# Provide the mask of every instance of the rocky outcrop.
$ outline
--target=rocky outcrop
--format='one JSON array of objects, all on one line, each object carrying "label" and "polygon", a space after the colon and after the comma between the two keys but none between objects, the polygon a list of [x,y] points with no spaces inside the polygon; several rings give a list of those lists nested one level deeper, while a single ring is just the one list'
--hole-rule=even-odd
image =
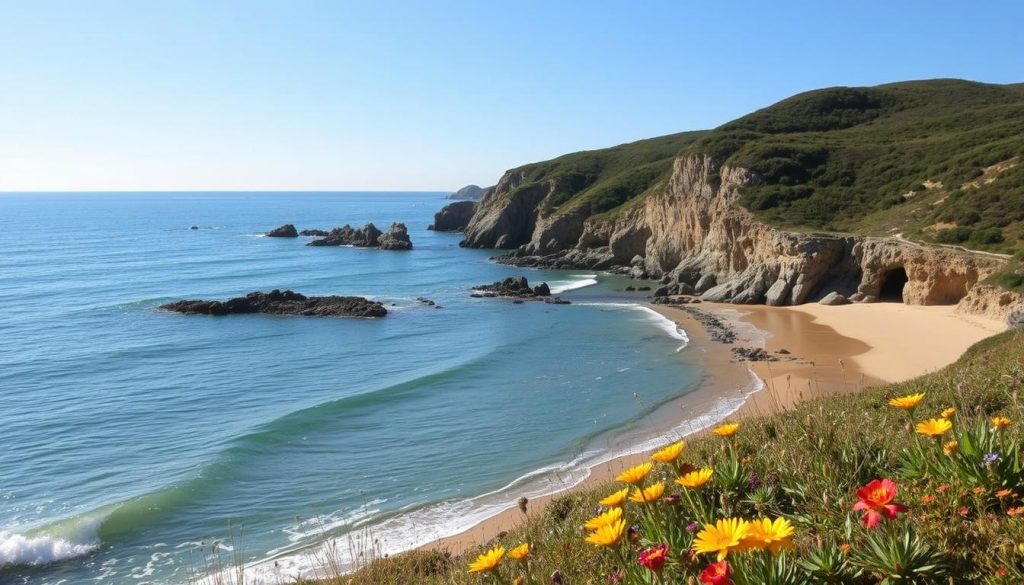
[{"label": "rocky outcrop", "polygon": [[221,316],[232,314],[248,314],[257,313],[281,315],[363,317],[384,317],[388,312],[381,303],[369,300],[362,297],[338,296],[308,297],[290,290],[282,291],[276,289],[270,292],[253,292],[243,297],[233,298],[227,301],[193,300],[184,300],[159,306],[161,310],[187,314]]},{"label": "rocky outcrop", "polygon": [[1024,326],[1024,293],[1017,291],[1010,291],[994,285],[982,284],[973,287],[959,303],[956,309],[956,313],[979,316],[1005,323],[1011,326]]},{"label": "rocky outcrop", "polygon": [[488,191],[492,190],[494,187],[482,188],[476,185],[467,185],[447,197],[447,199],[457,201],[478,201],[484,197]]},{"label": "rocky outcrop", "polygon": [[378,237],[377,242],[379,248],[383,250],[411,250],[413,246],[408,233],[407,227],[402,223],[391,223],[388,231]]},{"label": "rocky outcrop", "polygon": [[526,277],[509,277],[501,281],[498,281],[492,284],[476,286],[471,296],[479,298],[484,297],[504,297],[523,300],[541,300],[554,304],[570,304],[569,302],[558,297],[552,297],[550,288],[545,281],[534,287],[530,286]]},{"label": "rocky outcrop", "polygon": [[427,228],[430,230],[452,232],[460,232],[465,230],[474,214],[477,204],[475,201],[459,201],[447,205],[434,215],[434,223]]},{"label": "rocky outcrop", "polygon": [[963,300],[980,281],[1004,265],[1000,258],[944,248],[924,246],[898,239],[792,233],[764,224],[736,203],[741,188],[759,183],[759,177],[746,169],[722,166],[706,155],[690,154],[677,157],[666,187],[609,215],[592,217],[584,207],[560,211],[557,206],[544,204],[554,185],[543,183],[524,184],[522,171],[510,171],[481,203],[470,222],[462,246],[512,249],[512,253],[497,260],[513,265],[604,270],[663,280],[658,296],[696,293],[706,300],[746,304],[792,305],[819,300],[831,291],[855,301],[891,300],[914,304],[955,304]]},{"label": "rocky outcrop", "polygon": [[285,224],[264,234],[268,237],[286,237],[291,238],[298,237],[298,232],[293,224]]},{"label": "rocky outcrop", "polygon": [[315,229],[306,229],[299,232],[300,235],[310,237],[323,237],[328,236],[329,232],[325,230]]}]

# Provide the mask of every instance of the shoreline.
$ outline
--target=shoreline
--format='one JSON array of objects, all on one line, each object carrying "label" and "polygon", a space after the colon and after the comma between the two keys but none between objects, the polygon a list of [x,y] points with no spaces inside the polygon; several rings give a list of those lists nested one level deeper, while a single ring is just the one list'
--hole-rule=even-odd
[{"label": "shoreline", "polygon": [[[681,360],[700,352],[704,372],[698,388],[659,407],[658,414],[704,409],[722,398],[734,397],[743,399],[737,408],[711,424],[780,412],[812,398],[856,391],[873,386],[905,381],[938,369],[956,360],[971,345],[1006,329],[1004,323],[954,314],[952,306],[919,306],[890,303],[861,304],[840,306],[802,305],[792,307],[744,306],[704,302],[697,306],[682,305],[723,320],[736,335],[736,343],[716,341],[704,323],[679,306],[641,304],[678,324],[690,339]],[[417,550],[445,550],[456,556],[473,551],[526,519],[516,505],[511,506],[463,531],[425,543]],[[652,449],[620,456],[591,467],[587,477],[575,485],[529,501],[526,517],[541,513],[548,503],[561,495],[610,482],[622,470],[647,460]],[[740,361],[732,348],[760,348],[777,361]],[[678,436],[666,438],[664,444],[700,433],[710,425],[686,427],[687,418],[676,419]]]}]

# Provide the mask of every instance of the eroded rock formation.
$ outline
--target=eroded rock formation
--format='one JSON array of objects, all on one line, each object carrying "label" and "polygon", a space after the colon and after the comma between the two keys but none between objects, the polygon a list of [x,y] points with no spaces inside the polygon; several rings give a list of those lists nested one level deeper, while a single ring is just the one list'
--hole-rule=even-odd
[{"label": "eroded rock formation", "polygon": [[460,201],[446,205],[434,215],[434,223],[428,227],[429,230],[458,232],[464,231],[472,218],[477,206],[476,201]]},{"label": "eroded rock formation", "polygon": [[376,247],[387,250],[409,250],[413,248],[406,226],[401,223],[393,223],[387,232],[381,232],[374,224],[370,223],[359,229],[354,228],[347,224],[340,228],[334,228],[321,239],[311,241],[306,245],[313,246],[339,246]]},{"label": "eroded rock formation", "polygon": [[298,232],[293,224],[285,224],[266,233],[266,237],[287,237],[291,238],[298,237]]},{"label": "eroded rock formation", "polygon": [[187,314],[198,314],[215,316],[258,313],[284,315],[321,316],[368,317],[384,317],[388,312],[381,303],[360,297],[340,296],[308,297],[290,290],[282,291],[276,289],[270,292],[253,292],[243,297],[232,298],[226,301],[196,300],[185,300],[166,304],[158,307],[162,310]]}]

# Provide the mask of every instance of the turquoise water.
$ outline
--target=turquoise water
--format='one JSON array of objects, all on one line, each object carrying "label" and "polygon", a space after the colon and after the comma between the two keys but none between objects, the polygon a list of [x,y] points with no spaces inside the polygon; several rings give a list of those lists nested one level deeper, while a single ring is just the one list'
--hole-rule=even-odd
[{"label": "turquoise water", "polygon": [[[2,194],[0,205],[0,440],[0,583],[181,583],[203,565],[200,544],[236,536],[233,552],[219,547],[221,563],[236,554],[255,565],[253,583],[307,570],[318,543],[372,530],[381,550],[398,551],[467,526],[518,498],[571,485],[585,476],[587,465],[643,437],[643,420],[656,406],[693,389],[702,372],[678,357],[685,336],[663,319],[633,305],[642,295],[619,292],[628,281],[584,272],[523,270],[489,263],[490,251],[460,249],[457,236],[425,230],[443,201],[438,193]],[[183,298],[224,298],[272,288],[290,288],[306,294],[364,295],[387,302],[392,313],[381,320],[257,316],[191,317],[154,311],[160,303]],[[257,234],[286,222],[320,228],[405,221],[416,248],[411,252],[305,247],[305,239],[265,239]],[[566,290],[569,307],[470,298],[470,287],[517,274]],[[435,300],[442,310],[418,304],[419,295]]]}]

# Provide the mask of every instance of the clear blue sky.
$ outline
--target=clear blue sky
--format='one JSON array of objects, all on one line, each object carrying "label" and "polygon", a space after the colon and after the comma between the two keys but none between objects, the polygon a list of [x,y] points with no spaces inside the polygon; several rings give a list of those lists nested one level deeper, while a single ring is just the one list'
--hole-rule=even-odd
[{"label": "clear blue sky", "polygon": [[0,0],[0,190],[265,189],[453,189],[467,183],[492,184],[507,168],[577,150],[597,148],[677,131],[712,127],[800,91],[831,85],[868,85],[908,79],[958,77],[996,83],[1024,82],[1024,2],[738,2],[632,1],[322,2],[283,0],[279,2]]}]

